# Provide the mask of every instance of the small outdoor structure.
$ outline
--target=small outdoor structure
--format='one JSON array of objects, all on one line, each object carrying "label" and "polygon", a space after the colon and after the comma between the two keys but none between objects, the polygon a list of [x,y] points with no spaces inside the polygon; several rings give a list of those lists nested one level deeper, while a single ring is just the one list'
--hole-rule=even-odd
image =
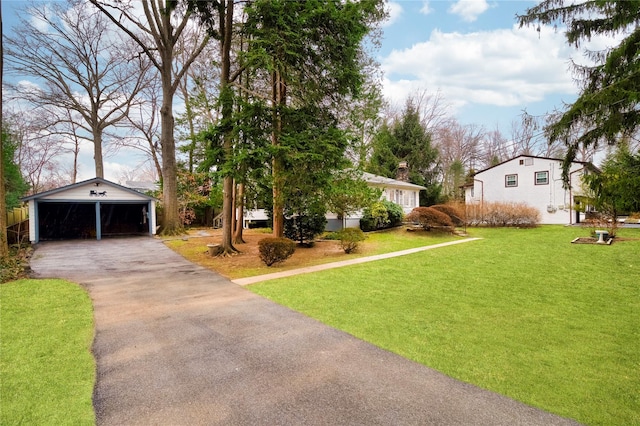
[{"label": "small outdoor structure", "polygon": [[23,201],[28,202],[30,223],[29,228],[30,242],[36,243],[42,240],[80,239],[100,239],[106,236],[112,236],[156,234],[156,199],[134,190],[100,178],[94,178],[85,181],[25,197]]}]

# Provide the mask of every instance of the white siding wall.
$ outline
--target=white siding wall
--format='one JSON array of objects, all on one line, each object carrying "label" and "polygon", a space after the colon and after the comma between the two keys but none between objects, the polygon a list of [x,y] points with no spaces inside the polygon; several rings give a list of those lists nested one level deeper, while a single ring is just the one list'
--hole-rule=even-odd
[{"label": "white siding wall", "polygon": [[[518,157],[514,159],[477,174],[475,178],[473,188],[466,188],[466,203],[479,204],[483,202],[523,202],[538,209],[541,215],[541,224],[568,224],[573,222],[571,214],[576,215],[572,210],[573,202],[570,191],[562,188],[562,161],[542,158]],[[548,184],[536,184],[536,172],[547,172]],[[505,181],[508,175],[517,175],[517,186],[507,187]],[[579,185],[580,179],[580,173],[574,173],[572,177],[574,192]],[[575,162],[571,167],[572,172],[582,169],[583,165]]]},{"label": "white siding wall", "polygon": [[419,191],[411,189],[403,188],[385,187],[383,191],[382,198],[400,205],[402,207],[405,214],[410,213],[415,207],[419,206]]}]

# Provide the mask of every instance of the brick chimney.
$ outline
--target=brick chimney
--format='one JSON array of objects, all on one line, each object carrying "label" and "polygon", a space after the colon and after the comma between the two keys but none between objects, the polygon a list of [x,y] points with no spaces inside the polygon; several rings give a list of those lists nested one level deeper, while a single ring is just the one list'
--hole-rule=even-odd
[{"label": "brick chimney", "polygon": [[406,161],[403,161],[399,163],[396,176],[396,180],[402,181],[405,182],[409,182],[409,170],[408,165]]}]

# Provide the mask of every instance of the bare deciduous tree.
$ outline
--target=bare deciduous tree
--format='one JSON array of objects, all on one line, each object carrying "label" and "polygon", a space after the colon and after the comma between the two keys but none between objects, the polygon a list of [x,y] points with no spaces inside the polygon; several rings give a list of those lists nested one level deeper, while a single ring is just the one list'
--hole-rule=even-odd
[{"label": "bare deciduous tree", "polygon": [[174,133],[173,99],[180,81],[191,65],[208,43],[208,36],[204,36],[199,43],[194,44],[194,49],[186,58],[180,69],[173,69],[176,54],[176,45],[191,21],[192,13],[183,5],[176,1],[160,0],[141,0],[142,13],[135,7],[141,3],[126,1],[109,1],[89,0],[97,7],[116,25],[134,41],[158,71],[162,85],[162,105],[160,109],[161,134],[160,143],[162,150],[163,201],[164,211],[162,229],[163,234],[173,234],[182,232],[182,224],[180,220],[178,209],[176,148]]},{"label": "bare deciduous tree", "polygon": [[482,141],[478,160],[480,161],[470,167],[476,171],[490,167],[508,159],[508,155],[506,151],[509,142],[497,125],[495,129],[486,133]]},{"label": "bare deciduous tree", "polygon": [[155,173],[158,177],[162,177],[162,162],[160,142],[160,125],[158,117],[161,100],[160,81],[157,79],[152,79],[146,87],[140,92],[141,102],[132,108],[127,118],[130,131],[125,138],[121,139],[121,143],[116,143],[117,148],[132,148],[141,152],[148,162],[152,163],[155,169]]},{"label": "bare deciduous tree", "polygon": [[[51,132],[52,123],[57,121],[57,117],[53,116],[44,108],[40,108],[33,111],[14,110],[5,118],[11,125],[12,136],[17,142],[16,161],[25,179],[30,184],[30,193],[36,193],[52,188],[61,181],[65,184],[71,183],[77,171],[75,166],[71,167],[60,162],[70,154],[75,158],[79,149],[78,145],[69,142],[68,136],[69,132]],[[60,179],[60,170],[65,170],[70,173],[65,180]]]},{"label": "bare deciduous tree", "polygon": [[7,49],[6,53],[10,72],[34,78],[38,87],[18,85],[14,88],[21,98],[37,106],[47,106],[76,112],[82,119],[74,124],[75,135],[92,141],[94,146],[95,175],[104,178],[103,153],[103,137],[105,129],[123,120],[144,83],[148,66],[140,57],[127,57],[125,45],[106,18],[87,3],[80,1],[70,1],[66,4],[58,3],[35,5],[25,8],[24,18],[20,19],[20,25],[14,29],[14,36],[6,37]]},{"label": "bare deciduous tree", "polygon": [[443,176],[443,189],[445,194],[452,195],[457,194],[457,185],[461,184],[459,181],[460,176],[473,167],[479,156],[481,143],[484,138],[484,129],[476,125],[462,125],[455,121],[450,121],[447,126],[439,129],[437,139],[437,144],[440,154],[440,159]]}]

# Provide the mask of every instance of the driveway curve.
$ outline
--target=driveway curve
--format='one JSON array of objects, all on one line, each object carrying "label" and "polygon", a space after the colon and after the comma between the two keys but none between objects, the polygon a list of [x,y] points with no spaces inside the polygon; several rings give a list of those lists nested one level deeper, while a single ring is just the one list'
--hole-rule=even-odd
[{"label": "driveway curve", "polygon": [[36,277],[64,278],[79,283],[87,289],[93,301],[96,330],[93,350],[97,365],[97,380],[94,391],[94,405],[98,425],[458,425],[572,425],[576,423],[454,379],[360,340],[256,295],[215,273],[187,261],[153,237],[89,241],[46,242],[38,245],[31,260],[31,267]]}]

